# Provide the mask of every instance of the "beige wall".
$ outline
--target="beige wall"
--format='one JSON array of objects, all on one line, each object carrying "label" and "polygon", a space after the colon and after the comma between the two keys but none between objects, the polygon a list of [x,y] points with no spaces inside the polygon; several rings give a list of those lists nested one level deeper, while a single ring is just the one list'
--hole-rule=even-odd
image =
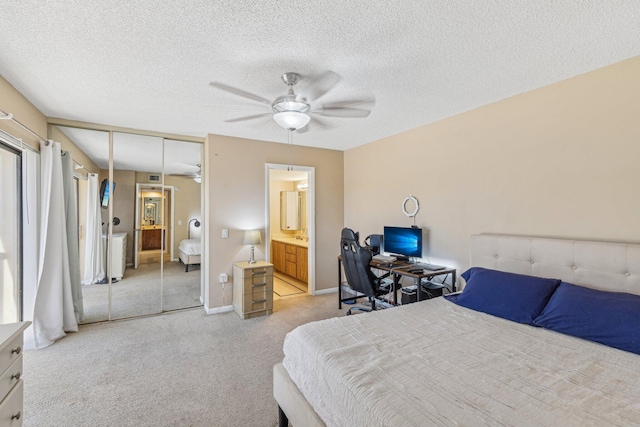
[{"label": "beige wall", "polygon": [[640,56],[620,63],[354,149],[345,152],[345,225],[361,231],[361,235],[381,232],[384,225],[410,226],[413,222],[402,213],[402,200],[411,193],[419,199],[421,209],[416,218],[417,225],[430,230],[425,250],[432,261],[464,269],[468,268],[469,236],[474,233],[501,233],[551,237],[640,242],[640,191],[636,188],[640,182]]},{"label": "beige wall", "polygon": [[[133,264],[133,251],[135,201],[136,190],[135,181],[135,171],[117,170],[113,170],[113,180],[116,185],[113,196],[113,216],[120,218],[120,223],[112,228],[114,233],[127,233],[126,256],[126,264]],[[103,232],[107,232],[108,213],[109,209],[101,209],[102,222],[106,224],[102,227]],[[104,179],[108,179],[108,170],[100,170],[99,183]]]},{"label": "beige wall", "polygon": [[[178,245],[182,240],[187,239],[188,233],[188,221],[195,218],[202,221],[201,206],[201,184],[196,183],[191,177],[169,176],[166,175],[164,179],[165,185],[174,186],[175,190],[174,194],[175,200],[174,210],[175,218],[174,225],[175,223],[174,257],[178,259]],[[192,222],[191,229],[191,238],[200,238],[202,228],[196,228]],[[181,220],[182,224],[178,224]]]},{"label": "beige wall", "polygon": [[[13,114],[13,118],[43,138],[47,138],[47,124],[46,117],[37,109],[20,93],[4,79],[0,76],[0,108],[3,112]],[[23,129],[18,125],[9,120],[0,120],[0,129],[8,133],[17,138],[21,139],[26,143],[39,150],[39,139]]]},{"label": "beige wall", "polygon": [[[231,304],[231,283],[225,285],[224,302],[222,289],[217,279],[220,273],[226,273],[231,277],[233,263],[249,259],[249,248],[242,244],[243,229],[261,229],[265,239],[265,163],[287,164],[287,146],[282,144],[213,135],[208,135],[205,144],[205,165],[204,172],[208,178],[205,189],[208,200],[207,224],[205,241],[208,246],[209,267],[205,273],[209,279],[205,302],[209,308],[213,308]],[[344,206],[343,153],[339,151],[295,146],[294,151],[295,164],[315,167],[316,269],[316,291],[336,287],[336,262],[339,234],[343,224]],[[265,243],[255,247],[256,259],[265,259]],[[221,232],[224,227],[231,231],[228,239],[221,239]]]}]

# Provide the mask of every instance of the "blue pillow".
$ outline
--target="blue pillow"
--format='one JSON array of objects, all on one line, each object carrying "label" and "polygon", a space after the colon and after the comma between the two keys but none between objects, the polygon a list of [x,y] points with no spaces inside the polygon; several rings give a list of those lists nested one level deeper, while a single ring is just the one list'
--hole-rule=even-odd
[{"label": "blue pillow", "polygon": [[542,311],[560,281],[556,279],[548,279],[493,270],[477,267],[473,267],[461,275],[468,282],[463,292],[449,299],[461,306],[493,315],[524,324],[530,324]]},{"label": "blue pillow", "polygon": [[640,355],[640,296],[626,293],[610,292],[596,290],[562,282],[554,293],[541,315],[534,320],[534,325],[635,353]]}]

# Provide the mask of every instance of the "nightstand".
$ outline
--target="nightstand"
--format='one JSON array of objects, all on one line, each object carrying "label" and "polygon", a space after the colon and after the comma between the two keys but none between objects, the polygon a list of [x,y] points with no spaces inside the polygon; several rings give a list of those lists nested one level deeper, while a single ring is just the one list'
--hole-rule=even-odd
[{"label": "nightstand", "polygon": [[273,305],[273,264],[263,261],[257,261],[251,265],[249,262],[238,262],[234,264],[233,271],[233,305],[234,311],[243,319],[249,318],[272,313]]}]

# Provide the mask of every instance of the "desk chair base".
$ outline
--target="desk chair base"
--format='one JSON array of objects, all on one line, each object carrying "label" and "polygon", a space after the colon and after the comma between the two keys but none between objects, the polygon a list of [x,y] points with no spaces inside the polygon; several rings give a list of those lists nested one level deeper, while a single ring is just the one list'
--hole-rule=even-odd
[{"label": "desk chair base", "polygon": [[[369,305],[369,307],[360,307],[362,306],[351,307],[346,313],[347,316],[351,315],[353,310],[365,312],[369,312],[377,310],[376,304],[375,300],[370,298],[368,302],[362,304]],[[355,299],[353,303],[356,303]]]}]

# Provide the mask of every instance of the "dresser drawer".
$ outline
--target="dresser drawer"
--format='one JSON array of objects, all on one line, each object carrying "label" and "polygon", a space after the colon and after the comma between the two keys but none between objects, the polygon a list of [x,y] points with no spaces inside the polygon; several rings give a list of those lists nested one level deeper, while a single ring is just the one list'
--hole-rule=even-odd
[{"label": "dresser drawer", "polygon": [[273,288],[273,279],[270,275],[259,280],[253,280],[250,278],[244,280],[243,294],[251,294],[256,290],[260,291],[266,287]]},{"label": "dresser drawer", "polygon": [[17,359],[21,357],[23,349],[23,338],[22,334],[19,334],[6,345],[2,349],[0,352],[0,374],[9,368]]},{"label": "dresser drawer", "polygon": [[0,377],[0,402],[5,397],[14,386],[20,379],[22,375],[22,355],[20,355]]},{"label": "dresser drawer", "polygon": [[270,285],[258,288],[255,288],[252,293],[247,293],[242,296],[242,304],[244,312],[250,312],[260,310],[265,310],[272,309],[273,299],[272,295],[273,289],[271,285]]},{"label": "dresser drawer", "polygon": [[268,276],[273,276],[273,266],[262,266],[264,267],[248,268],[244,270],[240,270],[244,280],[250,279],[256,281],[260,281],[260,280],[264,281],[264,278]]},{"label": "dresser drawer", "polygon": [[23,423],[23,381],[19,380],[15,386],[7,396],[0,404],[0,426],[7,427],[20,427]]}]

